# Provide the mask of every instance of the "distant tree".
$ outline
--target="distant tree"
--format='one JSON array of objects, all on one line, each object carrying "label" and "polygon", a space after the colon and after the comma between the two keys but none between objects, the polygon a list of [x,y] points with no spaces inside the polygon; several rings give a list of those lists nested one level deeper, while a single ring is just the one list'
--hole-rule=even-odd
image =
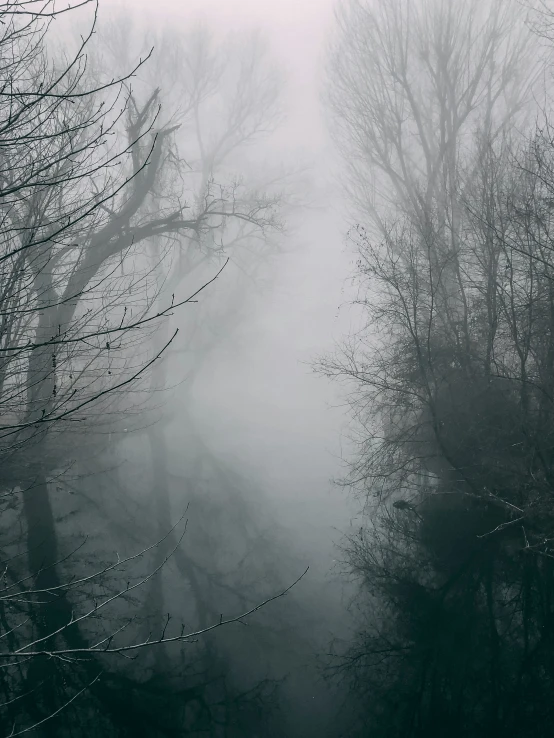
[{"label": "distant tree", "polygon": [[353,208],[382,233],[400,208],[423,234],[430,226],[430,218],[453,225],[451,237],[457,235],[454,220],[457,200],[470,185],[478,161],[472,157],[471,143],[477,130],[487,141],[495,141],[529,115],[529,106],[544,63],[518,2],[495,0],[457,4],[428,0],[416,6],[408,0],[370,3],[363,0],[348,0],[337,9],[337,27],[328,61],[328,83],[325,96],[332,119],[332,131],[346,163],[346,187]]},{"label": "distant tree", "polygon": [[[206,202],[218,201],[217,212],[193,232],[181,234],[180,239],[159,237],[149,240],[150,261],[162,284],[158,298],[160,307],[191,288],[197,279],[225,265],[224,279],[219,281],[224,299],[212,300],[189,316],[178,315],[174,322],[180,328],[180,339],[157,365],[151,375],[151,390],[159,408],[147,433],[151,449],[160,529],[170,526],[167,453],[164,427],[176,413],[169,413],[169,403],[178,400],[168,389],[168,378],[175,367],[188,381],[179,384],[180,406],[186,414],[185,393],[190,392],[196,376],[232,325],[231,315],[241,304],[247,279],[253,281],[260,264],[276,251],[275,236],[282,232],[285,195],[280,176],[269,177],[248,167],[247,150],[270,134],[281,118],[281,80],[278,71],[268,56],[258,34],[234,39],[216,40],[205,26],[197,24],[183,34],[167,27],[148,31],[144,41],[135,27],[133,37],[138,47],[148,48],[152,44],[161,51],[154,52],[150,74],[143,74],[138,84],[149,90],[149,76],[164,80],[164,108],[168,110],[168,120],[180,122],[175,135],[184,164],[181,176],[192,214],[203,214]],[[107,24],[101,52],[119,69],[125,61],[120,40],[128,31],[127,15],[111,19]],[[154,336],[154,351],[159,350],[171,336],[169,320]],[[170,249],[173,253],[169,259],[162,258]],[[170,359],[178,356],[178,366]]]}]

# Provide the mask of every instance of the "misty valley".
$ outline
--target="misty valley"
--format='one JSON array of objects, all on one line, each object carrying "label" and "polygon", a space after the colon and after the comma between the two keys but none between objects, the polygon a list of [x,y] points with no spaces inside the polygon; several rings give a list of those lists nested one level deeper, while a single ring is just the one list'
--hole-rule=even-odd
[{"label": "misty valley", "polygon": [[181,738],[551,738],[554,730],[554,3],[548,0],[160,0],[7,0],[0,10],[0,738]]}]

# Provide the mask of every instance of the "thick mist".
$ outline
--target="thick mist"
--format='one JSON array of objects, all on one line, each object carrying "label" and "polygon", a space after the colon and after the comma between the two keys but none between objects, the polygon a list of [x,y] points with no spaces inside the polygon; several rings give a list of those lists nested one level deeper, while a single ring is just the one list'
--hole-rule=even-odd
[{"label": "thick mist", "polygon": [[78,0],[66,6],[51,0],[13,0],[0,10],[0,737],[222,738],[551,738],[554,649],[554,131],[551,93],[554,11],[549,0],[314,0],[271,2],[248,0]]},{"label": "thick mist", "polygon": [[[299,552],[323,589],[336,553],[333,543],[350,519],[347,496],[330,483],[343,474],[343,430],[347,421],[339,392],[314,375],[310,364],[319,355],[331,350],[350,328],[348,281],[353,269],[353,259],[344,243],[344,208],[341,191],[335,176],[338,162],[327,132],[320,99],[326,40],[332,19],[332,3],[281,4],[261,8],[258,3],[187,3],[186,9],[175,3],[161,3],[154,16],[149,3],[138,3],[133,8],[139,25],[151,18],[157,25],[168,21],[175,28],[199,21],[219,31],[243,32],[255,27],[264,33],[276,62],[282,67],[286,79],[284,92],[285,120],[255,153],[261,160],[278,161],[281,156],[292,167],[299,156],[302,168],[298,176],[299,206],[292,210],[287,223],[288,233],[278,237],[278,250],[259,285],[252,284],[243,297],[240,316],[229,335],[222,329],[212,358],[194,380],[194,392],[187,394],[187,412],[204,435],[212,451],[257,485],[278,521],[289,531]],[[183,431],[177,420],[170,430],[171,446],[178,455]],[[205,299],[218,301],[218,284]],[[179,403],[179,390],[173,396]]]},{"label": "thick mist", "polygon": [[[192,316],[176,312],[170,323],[184,330],[180,321],[199,320],[188,346],[186,335],[167,362],[169,402],[161,394],[159,415],[165,422],[167,471],[171,478],[171,500],[175,512],[186,509],[188,528],[182,545],[202,567],[206,579],[192,586],[207,587],[210,577],[222,580],[208,596],[209,603],[202,625],[226,606],[226,587],[233,587],[248,605],[289,585],[309,566],[307,574],[283,602],[272,603],[266,629],[261,612],[250,632],[217,635],[214,655],[220,648],[228,682],[243,689],[256,689],[262,679],[283,680],[277,699],[283,725],[262,729],[277,735],[333,735],[345,693],[325,681],[322,655],[332,641],[349,633],[348,583],[339,575],[337,546],[356,509],[331,480],[343,476],[346,417],[341,394],[312,372],[313,359],[334,349],[334,342],[350,331],[351,319],[346,306],[353,260],[344,243],[344,206],[335,175],[338,161],[327,132],[320,102],[326,36],[332,16],[332,3],[263,7],[253,3],[157,4],[155,14],[150,3],[105,8],[106,21],[134,18],[133,38],[140,53],[141,34],[153,27],[184,33],[199,22],[221,39],[259,30],[283,79],[282,98],[283,117],[274,131],[236,154],[237,169],[247,174],[261,164],[288,172],[284,186],[290,191],[285,230],[271,238],[276,246],[257,274],[235,286],[240,276],[227,267],[196,304],[185,308]],[[139,477],[134,493],[142,505],[141,487],[150,472],[144,436],[139,433],[125,440],[118,475],[123,479]],[[185,572],[168,563],[164,579],[168,592],[173,591]],[[167,610],[182,611],[182,598],[168,595]],[[154,59],[165,50],[154,42]],[[164,89],[163,75],[154,82]],[[202,334],[208,336],[207,356]]]}]

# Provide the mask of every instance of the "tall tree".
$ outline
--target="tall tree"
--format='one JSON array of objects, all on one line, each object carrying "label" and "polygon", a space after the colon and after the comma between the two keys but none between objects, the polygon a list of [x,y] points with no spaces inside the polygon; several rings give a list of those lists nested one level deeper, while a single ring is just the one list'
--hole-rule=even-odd
[{"label": "tall tree", "polygon": [[374,3],[352,0],[338,6],[337,27],[329,58],[326,98],[332,115],[334,135],[346,162],[348,190],[352,205],[382,229],[400,207],[423,233],[432,214],[451,223],[454,204],[465,187],[471,186],[471,175],[476,162],[472,157],[471,142],[476,129],[488,140],[494,140],[529,115],[529,105],[543,66],[518,3],[493,1],[458,4],[436,0],[415,4],[407,0]]},{"label": "tall tree", "polygon": [[[549,648],[551,528],[550,456],[552,410],[550,389],[551,293],[550,201],[552,141],[549,125],[537,129],[528,116],[536,66],[527,62],[531,36],[508,4],[457,5],[428,1],[417,7],[397,1],[375,12],[356,2],[342,19],[352,44],[335,64],[331,86],[344,152],[357,152],[362,162],[349,166],[354,208],[367,220],[350,231],[358,253],[359,301],[366,318],[365,328],[351,339],[340,356],[322,360],[320,370],[347,381],[358,430],[359,452],[353,460],[350,480],[365,495],[367,515],[359,535],[346,545],[346,559],[361,583],[360,633],[341,666],[367,698],[371,730],[388,736],[548,734],[551,717],[549,702],[538,682],[550,683]],[[370,166],[378,167],[386,195],[379,204],[371,196]]]},{"label": "tall tree", "polygon": [[[193,213],[183,202],[179,176],[182,164],[176,151],[175,125],[161,123],[160,92],[155,88],[140,103],[127,88],[127,81],[136,69],[118,79],[94,77],[87,65],[86,47],[95,29],[95,20],[72,57],[52,57],[50,41],[53,18],[95,2],[84,2],[57,12],[52,2],[21,1],[1,7],[0,62],[4,70],[0,102],[0,210],[2,214],[0,265],[2,272],[0,346],[1,483],[7,522],[12,529],[18,518],[17,502],[22,496],[28,566],[26,574],[13,557],[17,540],[5,537],[5,576],[10,582],[2,598],[2,625],[8,646],[1,656],[16,685],[26,685],[31,696],[22,712],[50,735],[60,734],[50,719],[89,686],[95,699],[100,699],[112,729],[146,736],[147,725],[131,724],[118,705],[118,696],[98,679],[99,653],[125,653],[128,648],[147,648],[151,640],[111,647],[114,635],[92,635],[85,631],[112,602],[121,603],[137,585],[149,583],[149,575],[113,594],[90,604],[91,594],[83,591],[96,578],[105,586],[111,566],[94,575],[61,577],[63,552],[60,548],[52,497],[58,476],[75,455],[77,428],[91,428],[101,411],[113,416],[129,407],[127,387],[150,368],[172,341],[172,335],[155,352],[142,350],[144,333],[159,326],[178,301],[154,304],[161,289],[143,247],[149,239],[209,230],[221,217],[221,195],[209,190]],[[7,707],[20,698],[7,681]],[[84,614],[74,615],[72,597],[78,595]],[[12,736],[31,729],[8,726]],[[180,643],[190,639],[182,632],[171,639]],[[121,685],[121,675],[114,673],[111,678]],[[29,623],[16,622],[26,614]]]}]

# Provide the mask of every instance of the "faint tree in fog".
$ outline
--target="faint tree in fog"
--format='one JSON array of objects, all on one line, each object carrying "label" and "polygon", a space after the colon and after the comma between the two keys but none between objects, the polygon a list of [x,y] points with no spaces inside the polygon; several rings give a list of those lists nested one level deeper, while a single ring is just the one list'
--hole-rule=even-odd
[{"label": "faint tree in fog", "polygon": [[[331,93],[341,145],[347,158],[353,207],[368,220],[350,231],[357,252],[358,302],[364,314],[364,328],[352,336],[339,355],[321,360],[320,371],[345,381],[357,427],[358,448],[348,481],[365,496],[367,521],[346,546],[347,564],[360,581],[360,632],[338,668],[366,698],[372,734],[392,736],[467,735],[548,735],[552,718],[548,694],[554,675],[550,666],[552,599],[550,586],[554,513],[552,504],[553,376],[552,268],[554,264],[552,231],[553,139],[547,111],[544,125],[533,125],[531,90],[539,91],[536,73],[542,62],[529,62],[532,37],[509,3],[455,4],[427,1],[416,8],[402,1],[378,5],[376,11],[355,2],[341,18],[340,44],[331,64]],[[373,195],[372,167],[378,168],[386,196],[379,201]]]},{"label": "faint tree in fog", "polygon": [[[159,47],[164,49],[164,55],[154,60],[158,73],[169,82],[168,98],[174,95],[182,111],[181,145],[189,168],[191,197],[200,211],[211,188],[217,188],[221,193],[220,218],[207,229],[183,240],[179,257],[168,273],[167,291],[183,289],[194,273],[202,273],[211,262],[227,258],[231,261],[225,278],[243,285],[234,294],[224,287],[224,301],[220,309],[198,312],[184,327],[186,348],[192,360],[187,362],[186,385],[180,385],[180,405],[186,407],[185,389],[193,386],[195,376],[199,374],[224,335],[219,324],[228,330],[232,327],[232,311],[244,296],[246,281],[241,279],[241,274],[254,278],[259,266],[276,249],[271,237],[282,230],[281,213],[285,204],[278,177],[272,182],[265,173],[260,181],[256,182],[257,171],[242,171],[248,148],[269,135],[277,126],[282,116],[280,75],[264,47],[263,38],[258,34],[220,42],[203,27],[198,25],[187,34],[180,36],[166,28],[160,35]],[[169,463],[164,426],[156,425],[149,430],[159,531],[171,521]],[[202,578],[189,554],[176,560],[180,574],[188,579],[192,587],[199,623],[210,623],[213,613],[200,584]],[[160,365],[153,379],[156,389],[167,387],[169,358]],[[151,602],[159,602],[159,618],[163,618],[163,599],[161,590]]]},{"label": "faint tree in fog", "polygon": [[417,4],[404,0],[369,2],[354,0],[342,4],[337,11],[337,27],[329,58],[326,98],[332,117],[332,130],[347,166],[347,190],[352,205],[383,230],[400,207],[423,233],[432,217],[452,223],[458,198],[471,183],[476,161],[467,158],[476,131],[492,142],[525,118],[543,65],[518,3],[495,0],[466,2],[457,4],[431,0]]},{"label": "faint tree in fog", "polygon": [[[351,481],[377,500],[431,493],[438,480],[446,478],[459,485],[461,493],[496,507],[501,515],[508,515],[523,547],[547,551],[552,532],[549,509],[550,481],[552,331],[551,317],[553,246],[550,235],[552,173],[552,140],[541,131],[519,152],[492,145],[481,153],[482,168],[460,210],[464,241],[456,256],[461,277],[458,286],[452,283],[447,272],[448,255],[439,260],[431,250],[422,248],[421,239],[409,222],[395,224],[385,239],[374,239],[360,226],[352,231],[359,254],[360,303],[366,314],[368,330],[353,337],[338,357],[322,360],[321,370],[350,381],[352,409],[360,426],[360,452],[353,464]],[[458,320],[452,305],[466,305],[467,321]]]},{"label": "faint tree in fog", "polygon": [[[212,190],[219,193],[219,217],[208,220],[195,233],[181,237],[172,260],[159,258],[166,246],[161,239],[152,239],[150,246],[153,261],[163,275],[162,305],[173,294],[179,294],[195,275],[204,274],[211,264],[229,260],[221,287],[223,298],[180,321],[181,340],[152,373],[152,391],[155,397],[168,386],[168,378],[178,365],[170,360],[172,355],[180,359],[179,374],[186,374],[186,383],[179,385],[180,422],[184,425],[193,422],[187,414],[187,402],[196,376],[200,375],[227,332],[233,328],[233,308],[240,308],[250,281],[254,282],[260,269],[276,251],[275,236],[283,231],[283,214],[287,203],[288,173],[262,171],[247,160],[248,151],[268,137],[282,120],[281,76],[266,50],[262,36],[256,33],[218,39],[203,25],[195,25],[188,32],[179,33],[166,27],[147,36],[146,48],[152,43],[162,51],[154,56],[150,74],[164,81],[164,104],[180,127],[177,138],[186,165],[182,174],[194,212],[202,212]],[[159,531],[167,530],[172,522],[170,492],[171,478],[165,425],[176,418],[163,394],[159,400],[162,419],[148,428],[148,437],[152,461],[152,489]],[[211,622],[213,603],[208,602],[204,578],[218,578],[217,572],[205,572],[192,553],[178,551],[173,559],[180,573],[191,585],[199,624]],[[121,18],[108,25],[105,43],[116,65],[123,63],[121,39],[127,34],[127,20]],[[157,610],[156,621],[163,622],[164,604],[162,577],[153,580],[146,607]],[[190,486],[201,486],[189,469],[188,476],[181,478],[187,494],[197,500],[196,509],[200,511],[208,504]],[[218,481],[234,491],[238,488],[219,474],[220,460],[213,459]],[[168,669],[161,648],[157,653],[160,672]],[[154,337],[157,346],[164,344],[168,336],[161,331]],[[233,496],[233,504],[244,508],[244,502]],[[163,558],[164,552],[160,547],[156,556]],[[222,588],[230,590],[229,585],[221,582]],[[204,445],[201,454],[209,453]]]}]

